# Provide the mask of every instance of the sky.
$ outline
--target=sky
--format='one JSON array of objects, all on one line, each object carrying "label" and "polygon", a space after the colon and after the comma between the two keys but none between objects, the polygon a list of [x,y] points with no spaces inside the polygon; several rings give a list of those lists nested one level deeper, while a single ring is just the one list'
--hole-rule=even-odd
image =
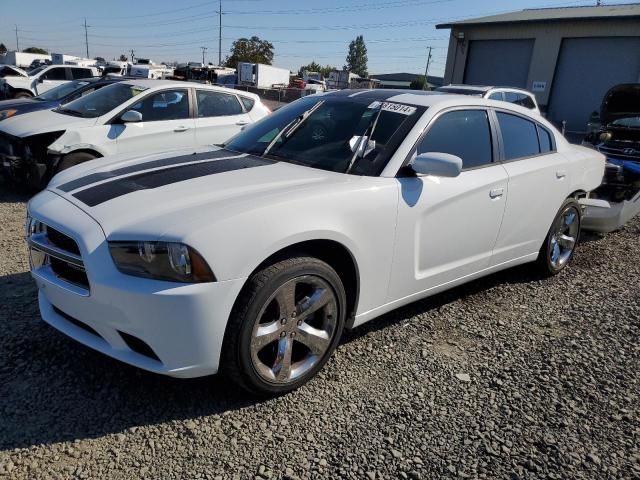
[{"label": "sky", "polygon": [[[442,75],[445,67],[449,30],[436,30],[435,25],[444,22],[529,8],[588,5],[595,5],[596,1],[526,0],[368,0],[303,2],[299,0],[222,0],[222,58],[228,55],[233,40],[254,35],[274,43],[274,65],[295,71],[312,61],[341,68],[344,64],[349,42],[359,34],[363,35],[367,46],[369,74],[398,72],[425,73],[428,47],[433,47],[429,75]],[[202,47],[206,47],[205,62],[218,63],[219,0],[0,0],[0,41],[10,49],[16,49],[15,26],[17,24],[20,49],[32,46],[47,48],[50,52],[85,56],[85,32],[83,23],[86,16],[90,57],[113,59],[134,49],[137,57],[150,58],[156,62],[184,61],[202,61]],[[626,0],[602,1],[606,4],[634,3]]]}]

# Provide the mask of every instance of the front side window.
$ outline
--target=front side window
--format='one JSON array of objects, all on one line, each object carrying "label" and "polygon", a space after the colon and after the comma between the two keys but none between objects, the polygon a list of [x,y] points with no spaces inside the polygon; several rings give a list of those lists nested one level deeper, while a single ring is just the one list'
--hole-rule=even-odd
[{"label": "front side window", "polygon": [[80,68],[72,68],[71,70],[73,79],[76,79],[89,78],[93,77],[92,72],[90,69]]},{"label": "front side window", "polygon": [[462,159],[464,169],[478,167],[492,163],[493,155],[489,120],[486,110],[466,110],[464,111],[455,111],[446,113],[439,117],[430,128],[418,146],[417,154],[431,152],[445,153],[457,156]]},{"label": "front side window", "polygon": [[535,123],[518,116],[501,112],[497,112],[498,120],[503,140],[505,160],[511,160],[540,154],[540,147],[538,141],[538,137],[537,128]]},{"label": "front side window", "polygon": [[178,89],[164,91],[149,95],[136,104],[126,110],[136,110],[142,114],[142,121],[146,122],[153,121],[162,121],[183,119],[190,118],[189,107],[188,93],[186,89]]},{"label": "front side window", "polygon": [[66,80],[66,68],[62,67],[60,68],[53,68],[45,72],[41,77],[45,80]]},{"label": "front side window", "polygon": [[238,115],[243,113],[242,107],[235,95],[226,94],[214,91],[198,90],[197,92],[198,118]]}]

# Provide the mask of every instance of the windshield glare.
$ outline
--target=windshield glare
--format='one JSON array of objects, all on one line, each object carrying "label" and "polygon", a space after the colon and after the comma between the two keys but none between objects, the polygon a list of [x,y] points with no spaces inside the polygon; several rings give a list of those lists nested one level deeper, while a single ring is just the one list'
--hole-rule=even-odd
[{"label": "windshield glare", "polygon": [[115,84],[104,87],[89,95],[80,98],[68,104],[63,108],[56,111],[62,113],[67,113],[89,118],[96,118],[108,113],[127,101],[143,92],[148,88],[124,83],[115,83]]},{"label": "windshield glare", "polygon": [[[362,135],[367,134],[371,143],[363,158],[357,159],[349,173],[364,175],[378,175],[382,170],[403,139],[407,131],[417,120],[422,111],[415,107],[403,107],[399,104],[349,98],[333,98],[329,96],[310,96],[283,107],[261,121],[246,129],[228,142],[225,147],[231,150],[256,155],[263,155],[268,146],[276,139],[268,153],[269,157],[307,166],[336,172],[347,173],[354,157],[353,147]],[[286,132],[278,139],[279,133],[316,104],[322,103],[290,133]],[[405,109],[400,114],[395,107],[400,106]]]},{"label": "windshield glare", "polygon": [[41,100],[52,101],[59,100],[67,96],[76,91],[89,84],[89,82],[85,81],[70,81],[72,82],[65,83],[49,90],[40,95],[34,98]]}]

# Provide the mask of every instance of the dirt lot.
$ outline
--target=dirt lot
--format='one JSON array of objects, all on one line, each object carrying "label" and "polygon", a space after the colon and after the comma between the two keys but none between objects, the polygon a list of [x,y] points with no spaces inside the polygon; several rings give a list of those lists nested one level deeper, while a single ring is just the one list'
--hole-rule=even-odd
[{"label": "dirt lot", "polygon": [[555,279],[539,280],[526,267],[507,271],[403,308],[347,334],[332,361],[315,381],[289,396],[256,403],[219,378],[180,381],[142,372],[87,349],[51,329],[38,318],[35,287],[30,279],[23,241],[24,197],[0,192],[0,326],[0,476],[19,478],[397,478],[640,478],[640,218],[621,231],[604,237],[586,236],[571,267]]}]

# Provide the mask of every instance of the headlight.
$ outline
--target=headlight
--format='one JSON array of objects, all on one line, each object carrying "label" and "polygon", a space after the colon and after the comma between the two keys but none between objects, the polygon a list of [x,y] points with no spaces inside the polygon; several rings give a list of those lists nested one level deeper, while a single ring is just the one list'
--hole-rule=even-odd
[{"label": "headlight", "polygon": [[0,113],[0,121],[4,120],[11,117],[17,113],[17,110],[13,109],[8,109],[6,110],[1,110]]},{"label": "headlight", "polygon": [[109,242],[110,253],[118,270],[125,274],[153,279],[189,283],[214,282],[215,278],[208,265],[200,255],[190,247],[180,243],[139,241],[137,242]]}]

